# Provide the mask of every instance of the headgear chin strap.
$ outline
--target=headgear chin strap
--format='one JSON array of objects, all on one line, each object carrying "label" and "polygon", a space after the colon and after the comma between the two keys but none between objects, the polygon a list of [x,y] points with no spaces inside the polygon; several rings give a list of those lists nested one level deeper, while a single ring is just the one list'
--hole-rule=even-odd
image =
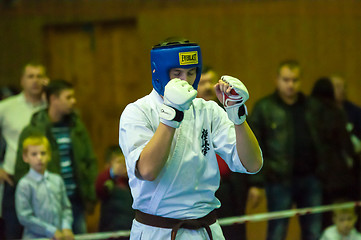
[{"label": "headgear chin strap", "polygon": [[196,78],[193,84],[193,88],[197,90],[202,70],[202,61],[201,50],[199,46],[195,43],[191,43],[187,40],[180,41],[170,42],[166,42],[154,46],[151,51],[151,61],[152,79],[152,83],[154,88],[160,95],[164,96],[164,88],[170,80],[169,73],[171,68],[191,68],[196,67]]}]

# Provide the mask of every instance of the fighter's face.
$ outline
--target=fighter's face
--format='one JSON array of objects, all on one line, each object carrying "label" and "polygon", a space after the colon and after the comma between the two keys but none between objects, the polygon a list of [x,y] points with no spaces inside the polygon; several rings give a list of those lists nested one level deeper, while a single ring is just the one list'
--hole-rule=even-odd
[{"label": "fighter's face", "polygon": [[193,68],[187,68],[189,69],[183,68],[172,68],[169,73],[170,79],[178,78],[182,80],[187,81],[192,86],[196,78],[197,71],[196,67]]},{"label": "fighter's face", "polygon": [[296,96],[299,90],[300,86],[300,69],[298,68],[294,68],[292,69],[287,66],[285,66],[280,69],[279,75],[277,79],[277,87],[280,94],[284,97],[288,98],[292,98]]}]

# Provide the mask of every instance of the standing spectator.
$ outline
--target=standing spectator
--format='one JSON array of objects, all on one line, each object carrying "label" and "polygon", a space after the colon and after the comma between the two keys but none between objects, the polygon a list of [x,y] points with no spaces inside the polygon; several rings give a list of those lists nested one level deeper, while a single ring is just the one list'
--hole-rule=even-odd
[{"label": "standing spectator", "polygon": [[[0,101],[12,96],[19,94],[19,92],[15,87],[11,86],[5,86],[1,88],[0,89]],[[2,130],[0,126],[0,163],[1,165],[4,161],[6,146],[6,142],[2,134]],[[0,196],[2,195],[3,187],[2,189],[3,185],[2,183],[0,187],[0,192],[1,192]],[[0,211],[0,217],[1,215],[1,210]],[[0,204],[0,209],[1,209],[1,205]],[[1,199],[0,201],[1,203]]]},{"label": "standing spectator", "polygon": [[29,124],[22,132],[19,139],[19,144],[16,164],[15,179],[18,180],[28,171],[28,166],[21,160],[22,154],[22,143],[26,137],[34,133],[40,133],[46,136],[50,143],[52,150],[51,162],[49,164],[49,171],[56,173],[61,175],[65,183],[66,191],[72,205],[73,219],[73,231],[75,234],[86,233],[86,228],[85,213],[93,213],[96,201],[95,188],[95,180],[97,173],[96,160],[88,133],[84,125],[78,116],[74,111],[74,106],[76,102],[74,89],[71,83],[63,80],[53,80],[46,88],[46,96],[48,101],[49,107],[34,114]]},{"label": "standing spectator", "polygon": [[[299,90],[301,79],[301,68],[298,62],[293,60],[288,60],[280,63],[277,73],[276,90],[273,94],[265,97],[257,102],[250,117],[250,124],[258,139],[263,152],[265,163],[262,173],[250,179],[256,187],[265,187],[268,207],[270,212],[292,209],[292,204],[295,202],[298,208],[318,206],[322,204],[322,193],[321,184],[316,175],[316,170],[318,162],[315,141],[312,134],[312,125],[309,120],[312,116],[308,113],[307,106],[307,99]],[[320,237],[321,227],[321,214],[313,214],[300,217],[300,221],[302,236],[302,240],[315,240]],[[267,240],[280,240],[285,239],[289,219],[286,218],[282,219],[272,220],[268,221]],[[260,196],[259,188],[252,187],[249,193],[254,195],[258,194],[259,196],[251,196],[250,199],[256,199]]]},{"label": "standing spectator", "polygon": [[346,84],[344,78],[339,75],[335,74],[331,76],[331,80],[333,84],[335,91],[335,95],[337,103],[340,108],[344,110],[347,115],[348,121],[350,125],[349,128],[348,126],[350,132],[358,138],[358,141],[361,141],[361,108],[353,103],[347,99],[346,88]]},{"label": "standing spectator", "polygon": [[21,237],[21,227],[16,216],[14,196],[15,192],[14,181],[13,177],[15,170],[16,153],[18,145],[18,138],[23,128],[28,124],[33,113],[45,107],[46,104],[42,97],[44,85],[46,85],[48,81],[46,75],[46,71],[44,66],[38,63],[28,63],[23,68],[21,76],[21,82],[22,92],[14,96],[12,96],[0,101],[0,128],[4,139],[3,143],[6,143],[4,160],[0,167],[0,185],[4,184],[4,188],[3,192],[0,192],[0,201],[2,198],[2,217],[5,221],[6,226],[6,239],[16,239]]},{"label": "standing spectator", "polygon": [[[347,88],[345,80],[342,76],[337,74],[334,74],[330,77],[333,84],[335,91],[335,95],[338,106],[344,111],[347,117],[347,129],[351,136],[351,140],[354,146],[354,150],[357,155],[357,160],[353,167],[355,175],[356,181],[354,185],[355,193],[358,199],[361,199],[361,168],[360,164],[361,158],[361,108],[347,99]],[[361,214],[358,210],[358,223],[356,224],[359,231],[361,230],[361,223],[360,218]]]},{"label": "standing spectator", "polygon": [[71,229],[73,218],[72,219],[71,205],[67,196],[65,187],[62,177],[47,171],[47,165],[50,160],[51,151],[49,141],[43,136],[29,136],[23,142],[23,158],[24,162],[30,165],[30,169],[26,175],[21,178],[16,188],[16,211],[20,222],[24,227],[23,239],[50,238],[57,240],[72,240],[74,237]]},{"label": "standing spectator", "polygon": [[[0,89],[0,101],[4,99],[14,95],[19,94],[19,90],[12,86],[5,86],[1,88]],[[2,217],[1,209],[2,201],[2,197],[4,189],[4,185],[1,181],[0,186],[0,239],[5,239],[5,223]],[[0,126],[0,167],[4,161],[6,146],[6,142],[2,134],[2,131]]]},{"label": "standing spectator", "polygon": [[202,98],[207,101],[211,100],[217,102],[220,106],[220,104],[217,98],[214,87],[217,83],[219,79],[218,75],[212,67],[206,65],[202,67],[202,73],[199,82],[197,92],[197,96],[198,98]]},{"label": "standing spectator", "polygon": [[[315,139],[317,139],[317,151],[319,155],[319,175],[323,183],[323,205],[331,204],[336,200],[342,198],[357,200],[356,189],[349,187],[355,184],[356,179],[353,169],[355,154],[349,133],[346,128],[346,117],[341,109],[337,107],[333,86],[330,78],[321,78],[316,81],[312,90],[309,107],[312,118],[310,123],[314,126],[315,134]],[[331,225],[331,216],[327,213],[323,213],[323,227]]]},{"label": "standing spectator", "polygon": [[124,155],[122,153],[120,148],[117,144],[116,146],[110,146],[106,152],[106,159],[108,166],[105,171],[102,172],[98,175],[96,183],[96,192],[98,197],[101,201],[101,209],[99,225],[99,231],[101,232],[123,230],[130,230],[132,222],[134,218],[134,211],[132,208],[132,198],[128,182]]},{"label": "standing spectator", "polygon": [[[345,113],[347,117],[347,128],[351,135],[351,139],[355,150],[360,159],[361,153],[361,108],[348,100],[346,92],[346,84],[344,79],[339,75],[334,74],[331,77],[332,82],[334,87],[336,100],[337,104]],[[353,167],[358,169],[358,180],[360,184],[361,178],[360,175],[361,170],[359,164]],[[359,193],[359,197],[361,197],[360,192]],[[360,189],[360,185],[357,188]]]},{"label": "standing spectator", "polygon": [[[217,216],[220,218],[243,215],[245,214],[246,203],[247,199],[247,189],[246,178],[244,174],[236,173],[231,171],[223,159],[217,154],[217,160],[221,176],[220,185],[216,193],[216,197],[220,200],[221,204],[220,208],[217,211]],[[198,86],[197,92],[197,96],[207,101],[212,100],[221,105],[218,100],[215,91],[214,86],[217,82],[219,78],[217,74],[212,67],[204,65]],[[246,228],[245,224],[236,224],[238,225],[225,226],[221,226],[224,236],[227,240],[236,239],[246,239]]]}]

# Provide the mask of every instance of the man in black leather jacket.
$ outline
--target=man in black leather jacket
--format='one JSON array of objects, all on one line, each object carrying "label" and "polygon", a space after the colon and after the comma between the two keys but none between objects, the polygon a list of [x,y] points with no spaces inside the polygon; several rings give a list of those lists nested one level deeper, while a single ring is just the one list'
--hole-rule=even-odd
[{"label": "man in black leather jacket", "polygon": [[[265,188],[268,206],[268,211],[279,211],[293,208],[291,204],[296,203],[297,208],[311,207],[321,205],[322,198],[321,193],[321,184],[319,180],[316,176],[316,172],[318,164],[317,161],[316,145],[313,136],[312,124],[310,124],[310,117],[307,108],[307,98],[299,91],[301,72],[301,68],[297,61],[292,60],[288,60],[280,63],[276,82],[277,88],[273,94],[265,97],[257,102],[250,117],[250,123],[258,140],[263,153],[264,160],[264,166],[261,174],[250,177],[251,182],[259,188],[253,187],[250,189],[250,193],[257,197],[258,191],[260,187]],[[302,239],[313,240],[319,239],[321,228],[321,217],[318,213],[300,217],[300,221],[302,234]],[[288,219],[283,219],[273,220],[269,221],[267,236],[267,240],[280,240],[285,239],[287,231]]]}]

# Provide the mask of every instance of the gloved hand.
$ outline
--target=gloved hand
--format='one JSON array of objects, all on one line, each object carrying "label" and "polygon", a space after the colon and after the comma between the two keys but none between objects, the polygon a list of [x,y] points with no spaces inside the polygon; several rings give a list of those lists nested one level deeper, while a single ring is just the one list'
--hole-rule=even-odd
[{"label": "gloved hand", "polygon": [[244,103],[248,100],[249,96],[248,90],[247,89],[243,83],[238,79],[230,76],[225,75],[220,78],[229,85],[232,89],[229,96],[224,93],[223,94],[223,102],[222,102],[225,108],[229,118],[234,124],[239,125],[243,123],[246,119],[247,113],[248,115],[247,109]]},{"label": "gloved hand", "polygon": [[183,111],[188,110],[193,100],[197,95],[197,91],[187,82],[177,78],[176,78],[169,81],[165,87],[164,94],[164,102],[160,110],[160,121],[165,124],[171,127],[178,128],[184,116]]}]

